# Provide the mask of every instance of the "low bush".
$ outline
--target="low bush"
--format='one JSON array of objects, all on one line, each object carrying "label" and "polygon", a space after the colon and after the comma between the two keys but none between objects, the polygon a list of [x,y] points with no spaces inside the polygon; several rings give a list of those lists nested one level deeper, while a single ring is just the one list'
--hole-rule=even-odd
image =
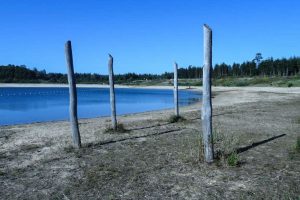
[{"label": "low bush", "polygon": [[237,153],[235,152],[232,153],[227,156],[227,164],[230,166],[238,166],[239,162],[239,157]]},{"label": "low bush", "polygon": [[173,123],[185,121],[185,118],[179,115],[180,116],[173,115],[169,117],[168,121],[169,123]]},{"label": "low bush", "polygon": [[104,131],[104,133],[124,133],[129,131],[126,129],[122,123],[118,123],[117,125],[117,129],[115,130],[110,126],[107,127]]}]

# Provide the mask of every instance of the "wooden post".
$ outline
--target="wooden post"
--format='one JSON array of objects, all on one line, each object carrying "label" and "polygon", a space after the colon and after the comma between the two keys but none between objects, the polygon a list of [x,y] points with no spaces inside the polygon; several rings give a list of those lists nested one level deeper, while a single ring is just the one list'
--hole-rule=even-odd
[{"label": "wooden post", "polygon": [[65,45],[65,52],[68,70],[68,74],[69,92],[69,97],[70,105],[69,110],[70,118],[72,133],[72,137],[73,143],[75,147],[80,148],[81,146],[81,141],[78,123],[77,110],[77,97],[76,84],[74,74],[72,51],[71,41],[67,41]]},{"label": "wooden post", "polygon": [[203,91],[202,112],[201,117],[202,121],[203,139],[204,151],[205,161],[209,163],[213,162],[213,145],[212,124],[212,111],[211,92],[211,88],[212,54],[212,31],[209,26],[205,25],[203,26],[204,36],[204,57],[203,78]]},{"label": "wooden post", "polygon": [[175,116],[179,117],[177,116],[179,116],[179,111],[178,96],[178,65],[175,61],[174,66],[174,104],[175,108],[174,106]]},{"label": "wooden post", "polygon": [[117,126],[116,111],[115,99],[114,82],[113,64],[113,58],[109,53],[109,59],[108,66],[109,76],[110,94],[110,98],[111,112],[111,116],[112,128],[115,130],[117,130]]}]

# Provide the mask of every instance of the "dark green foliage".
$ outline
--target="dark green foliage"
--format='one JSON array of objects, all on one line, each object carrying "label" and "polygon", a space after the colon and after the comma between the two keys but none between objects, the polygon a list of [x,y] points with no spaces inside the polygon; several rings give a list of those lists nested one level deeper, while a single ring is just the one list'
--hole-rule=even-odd
[{"label": "dark green foliage", "polygon": [[170,117],[168,121],[171,123],[173,123],[185,121],[185,118],[179,115],[180,116],[173,115],[171,116]]},{"label": "dark green foliage", "polygon": [[[296,85],[292,82],[287,83],[286,81],[273,83],[272,79],[276,79],[276,77],[284,77],[288,79],[295,77],[299,79],[300,71],[300,57],[292,57],[288,59],[285,58],[281,59],[276,59],[270,58],[260,61],[257,68],[254,61],[248,61],[240,64],[236,63],[230,65],[223,63],[214,65],[212,76],[214,80],[213,85],[230,86],[241,86],[265,84],[271,84],[274,86],[286,86],[290,87],[298,86],[298,82]],[[5,83],[67,83],[67,75],[60,73],[46,73],[46,70],[28,69],[25,65],[17,66],[13,65],[1,66],[0,64],[0,82]],[[115,84],[142,85],[156,85],[156,83],[164,85],[172,85],[173,72],[166,72],[160,75],[154,74],[138,74],[134,73],[118,74],[114,75]],[[202,79],[202,67],[190,66],[186,68],[179,68],[178,71],[179,85],[186,86],[201,86],[202,84],[201,77]],[[87,83],[85,84],[93,83],[108,84],[108,75],[104,75],[93,73],[75,73],[76,81],[78,83]],[[250,80],[248,80],[244,77],[254,77]],[[236,78],[244,78],[246,79],[241,80]]]},{"label": "dark green foliage", "polygon": [[249,84],[250,83],[244,80],[242,80],[238,81],[240,80],[236,81],[236,86],[248,86]]},{"label": "dark green foliage", "polygon": [[272,57],[265,60],[259,62],[258,67],[256,67],[256,63],[253,61],[248,61],[241,64],[234,63],[233,65],[228,65],[224,63],[220,64],[216,64],[213,71],[213,78],[236,77],[240,77],[263,76],[290,76],[300,74],[300,57],[292,57],[288,59],[284,58],[274,60]]},{"label": "dark green foliage", "polygon": [[115,130],[110,126],[106,128],[104,132],[107,133],[125,133],[130,131],[126,129],[122,123],[118,123],[117,126],[117,130]]},{"label": "dark green foliage", "polygon": [[227,164],[230,166],[238,166],[239,162],[239,158],[237,153],[235,152],[230,154],[229,154],[227,158]]}]

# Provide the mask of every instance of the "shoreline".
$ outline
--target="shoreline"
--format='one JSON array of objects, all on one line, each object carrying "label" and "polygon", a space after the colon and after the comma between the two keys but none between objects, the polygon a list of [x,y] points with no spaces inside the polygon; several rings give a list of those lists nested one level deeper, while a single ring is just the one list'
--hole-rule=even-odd
[{"label": "shoreline", "polygon": [[[24,87],[43,88],[49,88],[54,87],[63,88],[67,88],[69,87],[68,84],[60,84],[36,83],[0,83],[0,88],[3,87],[12,87],[10,88],[19,87]],[[115,88],[130,88],[135,89],[133,88],[150,89],[173,89],[173,86],[137,86],[125,85],[121,85],[115,84]],[[99,84],[76,84],[76,87],[79,88],[109,88],[109,85]],[[187,87],[189,86],[180,86],[177,88],[182,89],[190,89]],[[200,87],[193,87],[189,88],[192,89],[198,88]]]},{"label": "shoreline", "polygon": [[[231,106],[236,104],[256,102],[260,100],[260,94],[267,93],[272,93],[277,95],[283,95],[292,96],[300,94],[300,87],[289,88],[273,87],[212,87],[213,97],[213,107],[215,108],[225,106]],[[125,118],[129,116],[137,118],[141,115],[153,115],[157,113],[172,113],[174,108],[166,108],[164,109],[152,110],[140,112],[136,112],[117,115],[118,118]],[[64,119],[62,120],[40,121],[25,123],[0,125],[0,129],[9,127],[30,126],[45,124],[64,123],[69,123],[68,119]],[[190,111],[201,110],[201,98],[199,100],[191,104],[180,107],[180,112],[185,113]],[[115,88],[149,89],[173,89],[173,86],[141,86],[135,87],[119,85]],[[30,84],[30,86],[22,84],[8,84],[12,87],[34,87],[38,88],[45,87],[52,87],[56,84]],[[98,116],[94,117],[80,118],[79,121],[90,121],[106,119],[110,119],[110,116]],[[108,88],[108,85],[92,85],[92,87],[88,87],[91,85],[85,84],[77,84],[81,88]],[[189,89],[183,88],[180,90],[190,90],[196,92],[201,92],[201,88],[197,87],[193,87]],[[67,87],[67,85],[59,84],[58,83],[58,87]],[[240,95],[239,99],[231,95]],[[278,99],[284,100],[286,98],[283,96]],[[272,101],[272,99],[264,99],[264,101]],[[0,88],[3,87],[1,83]]]},{"label": "shoreline", "polygon": [[[277,87],[269,86],[265,87],[261,86],[243,86],[239,87],[221,86],[212,86],[212,92],[225,92],[234,90],[236,91],[259,92],[263,92],[282,93],[287,94],[291,93],[296,94],[300,94],[300,87]],[[68,84],[58,84],[38,83],[0,83],[0,88],[8,87],[9,88],[20,87],[45,88],[49,88],[53,87],[62,88],[68,88]],[[154,85],[150,86],[140,85],[123,85],[115,84],[115,88],[119,88],[142,89],[169,89],[167,90],[173,89],[173,86],[159,86]],[[77,89],[78,88],[109,88],[109,85],[97,84],[76,84]],[[202,86],[191,86],[190,88],[187,86],[178,86],[178,89],[183,90],[193,90],[202,91]]]},{"label": "shoreline", "polygon": [[[257,97],[257,93],[268,93],[292,95],[296,95],[300,94],[300,87],[289,88],[275,87],[212,87],[213,99],[213,107],[226,106],[231,106],[235,104],[255,102],[261,98]],[[138,118],[139,115],[152,115],[163,112],[172,113],[174,108],[166,108],[164,109],[152,110],[140,112],[136,112],[124,114],[117,115],[118,118],[123,118],[129,116]],[[43,124],[64,123],[69,123],[68,119],[61,120],[39,121],[26,123],[14,124],[10,124],[0,125],[0,129],[8,127],[25,126],[31,126]],[[5,85],[8,85],[13,88],[14,87],[34,87],[39,88],[46,87],[69,87],[65,84],[15,84],[1,84],[0,82],[0,87],[8,87]],[[144,89],[173,89],[173,86],[131,86],[117,85],[116,88]],[[180,111],[182,112],[198,110],[201,110],[201,98],[199,100],[191,104],[180,107]],[[108,88],[108,85],[84,84],[78,84],[77,86],[80,88]],[[80,118],[79,121],[97,120],[106,119],[110,119],[110,116],[97,116],[95,117]],[[202,92],[201,87],[192,87],[189,89],[181,86],[180,90],[189,90],[195,92]],[[229,93],[234,94],[238,94],[242,97],[238,98],[234,97]],[[216,96],[222,94],[220,100],[219,98],[215,99]],[[266,101],[273,101],[270,99]],[[228,93],[225,95],[223,94]]]}]

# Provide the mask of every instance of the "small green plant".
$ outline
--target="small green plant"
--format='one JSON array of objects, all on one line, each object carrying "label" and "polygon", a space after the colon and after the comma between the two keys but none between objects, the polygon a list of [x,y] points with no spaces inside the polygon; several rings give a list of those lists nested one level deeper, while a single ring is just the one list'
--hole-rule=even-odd
[{"label": "small green plant", "polygon": [[219,131],[219,128],[215,127],[213,129],[213,143],[215,151],[214,157],[216,161],[216,164],[220,166],[238,166],[240,162],[240,159],[236,151],[236,149],[238,146],[240,138],[237,135],[233,134],[227,134]]},{"label": "small green plant", "polygon": [[115,130],[110,126],[105,129],[104,132],[107,133],[124,133],[129,131],[124,127],[125,126],[121,123],[118,123],[117,125],[117,129]]},{"label": "small green plant", "polygon": [[293,86],[293,83],[287,83],[289,84],[286,86],[291,87]]},{"label": "small green plant", "polygon": [[238,166],[239,162],[239,157],[237,153],[235,152],[232,153],[227,156],[227,164],[230,166]]},{"label": "small green plant", "polygon": [[173,123],[185,121],[185,118],[179,115],[180,116],[173,115],[171,116],[170,116],[168,121],[169,123]]}]

